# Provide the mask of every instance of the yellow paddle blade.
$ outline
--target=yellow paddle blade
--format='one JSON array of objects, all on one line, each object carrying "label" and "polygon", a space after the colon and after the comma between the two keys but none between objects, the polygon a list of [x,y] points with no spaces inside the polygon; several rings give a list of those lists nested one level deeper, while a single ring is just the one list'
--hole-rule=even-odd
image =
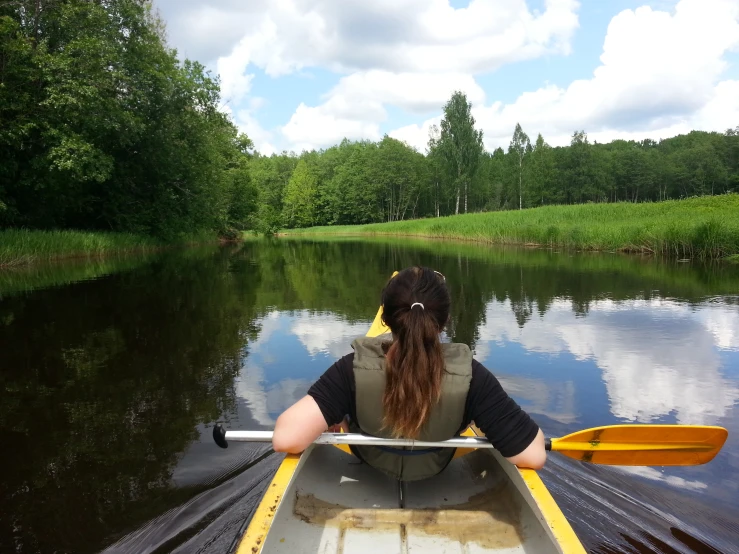
[{"label": "yellow paddle blade", "polygon": [[383,323],[382,318],[382,306],[380,306],[374,320],[372,325],[366,335],[368,337],[375,337],[380,335],[386,333],[390,332],[390,329]]},{"label": "yellow paddle blade", "polygon": [[551,450],[581,461],[607,465],[660,466],[679,466],[704,464],[712,460],[721,449],[728,435],[728,431],[722,427],[710,426],[666,425],[642,425],[618,425],[593,428],[573,433],[564,437],[551,439]]},{"label": "yellow paddle blade", "polygon": [[[375,337],[385,333],[389,333],[390,329],[383,323],[382,318],[383,310],[381,305],[378,310],[372,325],[366,335],[368,337]],[[396,270],[392,275],[391,278],[398,274]]]}]

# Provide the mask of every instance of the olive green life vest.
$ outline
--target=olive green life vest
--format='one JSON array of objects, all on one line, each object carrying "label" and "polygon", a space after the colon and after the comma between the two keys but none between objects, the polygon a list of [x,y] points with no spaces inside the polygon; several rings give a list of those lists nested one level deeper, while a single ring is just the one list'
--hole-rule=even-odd
[{"label": "olive green life vest", "polygon": [[[392,437],[389,429],[382,429],[383,411],[382,399],[386,383],[385,357],[382,345],[390,340],[389,335],[377,337],[356,339],[352,344],[354,351],[353,369],[356,385],[356,400],[357,422],[350,422],[350,430],[384,438]],[[421,430],[418,440],[431,441],[448,440],[463,430],[465,405],[471,379],[472,353],[467,345],[442,343],[446,370],[442,380],[442,391],[439,403],[433,407],[429,419]],[[353,450],[369,465],[399,480],[410,481],[428,478],[441,472],[451,460],[455,452],[454,448],[443,448],[423,454],[396,454],[380,447],[353,446]],[[396,450],[413,451],[411,447]]]}]

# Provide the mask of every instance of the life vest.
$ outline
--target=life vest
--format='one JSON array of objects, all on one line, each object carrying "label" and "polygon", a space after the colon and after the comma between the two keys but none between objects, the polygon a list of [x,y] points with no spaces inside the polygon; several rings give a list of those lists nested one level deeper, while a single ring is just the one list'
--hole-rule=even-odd
[{"label": "life vest", "polygon": [[[465,406],[472,374],[472,355],[468,345],[455,343],[442,343],[445,365],[445,370],[442,380],[440,401],[432,409],[428,420],[421,430],[418,439],[425,441],[442,441],[456,436],[463,430]],[[356,409],[357,421],[350,422],[350,431],[385,438],[392,437],[389,429],[382,429],[383,411],[382,400],[386,382],[385,364],[386,360],[382,345],[390,340],[387,336],[355,339],[352,344],[354,351],[353,369],[356,386]],[[399,480],[410,481],[428,478],[441,472],[454,456],[455,448],[428,449],[361,446],[351,447],[366,463]]]}]

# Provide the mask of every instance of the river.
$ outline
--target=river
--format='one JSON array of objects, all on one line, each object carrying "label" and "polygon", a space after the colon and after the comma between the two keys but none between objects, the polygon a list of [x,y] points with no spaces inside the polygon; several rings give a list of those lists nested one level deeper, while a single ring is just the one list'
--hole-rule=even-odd
[{"label": "river", "polygon": [[627,468],[587,465],[552,453],[541,475],[587,549],[594,553],[739,552],[739,268],[730,266],[658,261],[615,254],[579,254],[539,250],[493,249],[478,244],[400,240],[292,240],[254,241],[235,246],[194,248],[94,262],[74,261],[0,272],[0,553],[224,552],[233,544],[282,459],[265,445],[234,443],[225,451],[215,447],[209,434],[216,420],[241,429],[271,429],[280,412],[305,393],[311,383],[367,329],[377,309],[381,287],[393,270],[418,263],[445,273],[454,300],[448,338],[472,345],[475,355],[551,437],[588,427],[629,422],[723,425],[730,436],[719,456],[705,466],[669,468]]}]

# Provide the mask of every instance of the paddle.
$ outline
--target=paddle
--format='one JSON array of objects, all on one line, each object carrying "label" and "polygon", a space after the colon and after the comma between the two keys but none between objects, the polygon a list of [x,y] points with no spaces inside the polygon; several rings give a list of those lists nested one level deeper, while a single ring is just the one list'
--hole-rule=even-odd
[{"label": "paddle", "polygon": [[[561,438],[547,439],[545,448],[581,461],[605,465],[657,466],[679,466],[704,464],[712,460],[722,447],[728,435],[726,428],[710,426],[665,425],[613,425],[593,428],[573,433]],[[473,448],[495,448],[485,437],[456,437],[445,441],[435,442],[404,439],[388,439],[352,433],[323,433],[314,442],[318,444],[338,444],[427,448],[434,447]],[[226,431],[219,423],[213,429],[213,438],[220,447],[228,448],[228,440],[254,442],[272,442],[273,431]]]}]

